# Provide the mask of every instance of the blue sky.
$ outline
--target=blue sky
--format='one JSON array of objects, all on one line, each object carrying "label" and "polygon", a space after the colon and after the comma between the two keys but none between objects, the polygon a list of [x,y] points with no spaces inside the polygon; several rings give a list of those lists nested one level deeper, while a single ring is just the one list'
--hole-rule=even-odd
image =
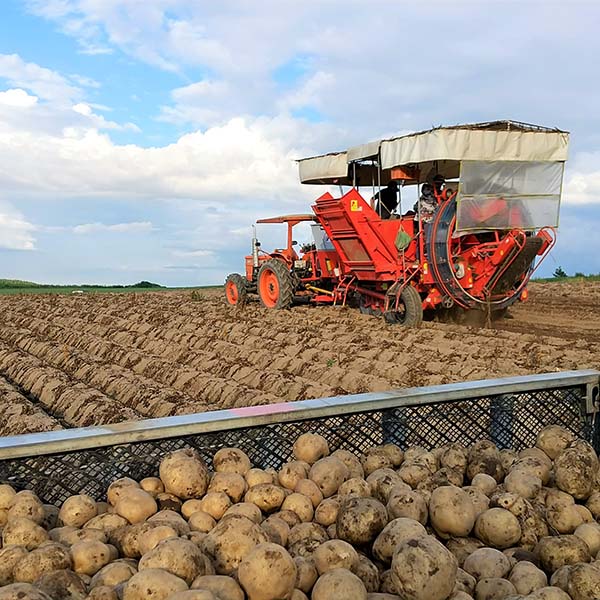
[{"label": "blue sky", "polygon": [[[262,216],[305,210],[318,191],[298,184],[294,158],[335,149],[388,135],[443,124],[507,118],[561,127],[572,132],[558,244],[541,272],[550,273],[560,264],[569,272],[600,272],[600,82],[596,76],[600,44],[594,25],[600,20],[600,6],[596,1],[482,1],[322,0],[312,2],[145,0],[3,0],[0,10],[0,276],[56,283],[125,283],[148,279],[172,286],[220,283],[228,272],[241,270],[253,221]],[[282,241],[284,233],[272,225],[262,229],[263,246]]]}]

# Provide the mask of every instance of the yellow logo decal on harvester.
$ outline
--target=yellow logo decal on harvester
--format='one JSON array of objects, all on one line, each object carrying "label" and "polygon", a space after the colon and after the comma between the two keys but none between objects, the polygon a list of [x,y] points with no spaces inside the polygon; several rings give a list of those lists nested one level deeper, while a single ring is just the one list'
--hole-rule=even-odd
[{"label": "yellow logo decal on harvester", "polygon": [[350,208],[351,212],[355,212],[362,211],[362,207],[360,206],[359,201],[358,199],[352,199],[350,202]]}]

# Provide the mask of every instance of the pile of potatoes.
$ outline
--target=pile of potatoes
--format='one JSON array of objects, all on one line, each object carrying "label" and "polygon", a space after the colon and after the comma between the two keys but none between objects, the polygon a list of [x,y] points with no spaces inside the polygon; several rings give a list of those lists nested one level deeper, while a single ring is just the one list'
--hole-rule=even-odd
[{"label": "pile of potatoes", "polygon": [[247,454],[236,448],[223,448],[214,455],[210,469],[193,449],[180,450],[163,457],[157,476],[135,481],[126,477],[113,482],[102,501],[82,494],[68,498],[60,508],[43,504],[34,493],[0,485],[0,600],[194,600],[600,600],[600,475],[598,457],[591,446],[560,427],[550,426],[539,433],[535,447],[523,451],[501,450],[487,440],[466,448],[457,443],[429,451],[421,447],[400,448],[392,444],[373,447],[359,457],[343,449],[331,453],[326,439],[310,432],[299,436],[293,447],[294,460],[277,470],[253,468]]}]

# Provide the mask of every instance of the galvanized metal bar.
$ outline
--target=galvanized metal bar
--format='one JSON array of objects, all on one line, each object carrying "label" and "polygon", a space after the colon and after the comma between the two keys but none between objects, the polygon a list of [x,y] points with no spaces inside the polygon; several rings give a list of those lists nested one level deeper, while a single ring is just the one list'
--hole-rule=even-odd
[{"label": "galvanized metal bar", "polygon": [[588,414],[596,413],[600,411],[600,380],[595,382],[591,382],[587,384],[586,395],[586,410]]},{"label": "galvanized metal bar", "polygon": [[[600,370],[582,370],[458,383],[325,398],[318,399],[215,411],[85,428],[71,429],[22,435],[0,438],[0,460],[68,452],[115,445],[266,425],[411,406],[428,405],[493,396],[574,387],[581,387],[587,390],[597,390],[600,380]],[[595,404],[585,397],[584,411]]]}]

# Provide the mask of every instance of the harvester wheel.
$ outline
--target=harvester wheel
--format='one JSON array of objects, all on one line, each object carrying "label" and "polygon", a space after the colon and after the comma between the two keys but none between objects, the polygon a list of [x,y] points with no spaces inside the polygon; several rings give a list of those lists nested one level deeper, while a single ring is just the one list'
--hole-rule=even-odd
[{"label": "harvester wheel", "polygon": [[285,263],[277,259],[271,259],[263,263],[259,271],[257,283],[259,297],[263,305],[268,308],[282,309],[286,309],[291,307],[294,295],[294,288],[291,274]]},{"label": "harvester wheel", "polygon": [[247,296],[246,278],[239,274],[235,273],[227,276],[225,283],[225,294],[227,302],[233,306],[246,304]]},{"label": "harvester wheel", "polygon": [[420,326],[423,320],[423,310],[421,297],[414,287],[407,285],[403,290],[400,296],[400,308],[402,309],[397,312],[391,312],[384,313],[385,320],[391,323],[397,323],[409,327],[416,327]]}]

